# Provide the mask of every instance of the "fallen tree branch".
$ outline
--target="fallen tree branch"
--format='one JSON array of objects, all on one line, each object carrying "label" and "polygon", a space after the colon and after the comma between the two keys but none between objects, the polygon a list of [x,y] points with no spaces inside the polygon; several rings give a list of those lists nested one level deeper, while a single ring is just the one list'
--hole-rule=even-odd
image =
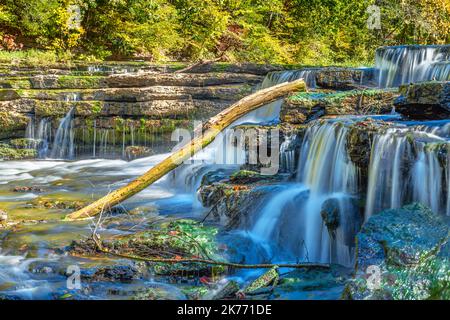
[{"label": "fallen tree branch", "polygon": [[83,208],[66,216],[66,220],[86,219],[99,214],[101,210],[105,209],[107,210],[138,193],[177,167],[190,158],[197,152],[211,143],[218,134],[239,118],[263,105],[276,100],[290,93],[298,91],[306,90],[306,85],[302,78],[291,82],[284,83],[258,91],[242,99],[212,118],[201,128],[203,133],[200,137],[195,138],[189,143],[180,149],[174,152],[168,157],[153,167],[144,174],[123,187],[112,192]]},{"label": "fallen tree branch", "polygon": [[314,263],[294,264],[242,264],[218,261],[206,259],[196,258],[186,258],[182,259],[168,258],[149,258],[131,255],[122,254],[111,251],[103,247],[96,236],[97,235],[93,235],[93,240],[96,245],[97,250],[105,254],[127,259],[147,262],[158,263],[166,263],[170,264],[183,263],[197,263],[211,265],[218,265],[240,269],[255,269],[264,268],[264,269],[276,267],[285,268],[294,268],[298,269],[311,268],[322,268],[326,269],[331,268],[329,264]]}]

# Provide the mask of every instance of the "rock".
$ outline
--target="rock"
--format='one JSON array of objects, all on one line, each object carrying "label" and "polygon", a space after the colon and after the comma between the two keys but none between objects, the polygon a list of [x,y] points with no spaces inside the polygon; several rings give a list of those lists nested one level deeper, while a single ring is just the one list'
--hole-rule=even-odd
[{"label": "rock", "polygon": [[323,68],[316,71],[316,85],[322,88],[332,89],[337,90],[346,90],[353,89],[358,86],[364,83],[364,84],[374,79],[374,70],[369,68],[335,68],[332,67],[328,68]]},{"label": "rock", "polygon": [[218,63],[206,63],[198,65],[193,68],[189,69],[188,73],[200,73],[219,72],[240,73],[260,75],[265,75],[270,72],[283,70],[284,69],[280,66],[265,64],[241,63],[243,64]]},{"label": "rock", "polygon": [[8,220],[8,216],[6,212],[0,209],[0,224],[6,225],[4,224],[6,224]]},{"label": "rock", "polygon": [[0,101],[8,101],[13,100],[20,99],[20,97],[15,90],[7,89],[0,89]]},{"label": "rock", "polygon": [[23,136],[24,130],[25,130],[29,120],[28,117],[20,113],[13,111],[0,111],[0,129],[1,127],[0,135],[0,139],[2,139],[10,137]]},{"label": "rock", "polygon": [[340,222],[339,209],[339,203],[337,199],[333,198],[329,199],[327,199],[322,205],[321,212],[321,216],[324,222],[327,227],[330,234],[334,234],[334,233],[339,226]]},{"label": "rock", "polygon": [[16,160],[29,159],[33,159],[37,157],[37,151],[34,149],[18,149],[12,148],[7,145],[0,144],[0,159],[7,160]]},{"label": "rock", "polygon": [[31,206],[35,208],[58,209],[70,209],[77,210],[85,206],[87,202],[80,200],[70,200],[59,198],[55,198],[47,196],[40,196],[27,203]]},{"label": "rock", "polygon": [[240,288],[237,282],[233,280],[229,280],[231,281],[225,281],[224,283],[220,283],[218,284],[218,288],[211,290],[202,297],[202,299],[207,300],[222,300],[228,298],[232,298],[230,299],[236,298],[236,295]]},{"label": "rock", "polygon": [[145,87],[158,85],[161,86],[178,86],[199,87],[219,85],[240,84],[244,83],[253,84],[257,84],[262,81],[263,77],[250,74],[218,73],[195,74],[169,73],[139,73],[135,74],[113,75],[105,79],[108,86],[117,88],[128,87]]},{"label": "rock", "polygon": [[254,294],[258,292],[262,289],[272,286],[272,287],[276,286],[279,280],[279,275],[278,268],[279,267],[275,266],[255,280],[243,290],[244,295],[245,294]]},{"label": "rock", "polygon": [[258,182],[269,182],[272,180],[272,176],[262,175],[258,172],[249,170],[241,170],[234,173],[230,176],[230,182],[234,184],[248,184]]},{"label": "rock", "polygon": [[129,160],[133,160],[138,158],[145,157],[151,155],[152,152],[150,148],[142,146],[128,146],[127,148],[126,146],[125,153],[128,161]]},{"label": "rock", "polygon": [[34,192],[39,193],[44,192],[44,189],[36,186],[17,186],[11,191],[16,192]]},{"label": "rock", "polygon": [[17,138],[19,139],[14,139],[10,140],[9,144],[13,147],[19,149],[34,149],[39,148],[39,147],[43,142],[43,141],[38,139],[24,138]]},{"label": "rock", "polygon": [[379,114],[390,113],[392,109],[394,99],[398,96],[394,90],[390,89],[369,89],[365,90],[354,90],[342,92],[306,92],[298,93],[285,100],[281,110],[281,121],[294,124],[305,123],[323,116],[329,116],[363,114]]},{"label": "rock", "polygon": [[211,207],[210,211],[209,218],[220,222],[228,230],[244,226],[250,224],[252,218],[250,213],[256,212],[263,207],[265,198],[269,193],[277,191],[280,186],[265,185],[257,183],[253,185],[236,186],[226,183],[214,183],[211,185],[206,185],[201,187],[198,192],[203,205]]},{"label": "rock", "polygon": [[[223,259],[222,254],[218,248],[216,241],[216,235],[218,231],[216,227],[205,226],[193,220],[181,219],[175,221],[163,223],[157,226],[152,224],[152,228],[133,234],[122,236],[116,236],[102,241],[102,246],[110,251],[124,255],[140,256],[150,258],[165,258],[180,259],[193,257],[217,260]],[[150,266],[153,273],[163,276],[168,276],[176,279],[180,278],[184,279],[188,277],[214,274],[218,275],[224,272],[223,266],[212,267],[204,264],[192,263],[152,263]],[[98,254],[95,244],[91,238],[86,240],[75,241],[66,249],[70,254],[81,256],[88,256]]]},{"label": "rock", "polygon": [[117,265],[104,267],[98,269],[91,275],[87,277],[89,281],[95,282],[102,281],[100,282],[107,281],[111,281],[130,282],[133,280],[140,278],[140,274],[138,269],[132,266],[128,265]]},{"label": "rock", "polygon": [[430,82],[424,82],[400,86],[399,91],[401,95],[396,99],[394,104],[397,112],[411,119],[425,120],[442,119],[446,119],[450,118],[450,81],[444,82],[432,81]]},{"label": "rock", "polygon": [[435,214],[425,206],[418,204],[412,204],[399,209],[386,210],[369,218],[357,236],[356,276],[346,287],[342,297],[349,299],[449,299],[450,295],[448,274],[450,274],[450,253],[445,249],[450,239],[450,222],[449,218]]}]

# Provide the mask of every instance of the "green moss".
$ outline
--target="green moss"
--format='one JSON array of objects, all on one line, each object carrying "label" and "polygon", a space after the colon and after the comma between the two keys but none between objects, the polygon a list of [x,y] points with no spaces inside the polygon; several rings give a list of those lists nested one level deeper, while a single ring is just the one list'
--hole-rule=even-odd
[{"label": "green moss", "polygon": [[5,160],[13,160],[28,159],[32,159],[37,157],[37,151],[34,149],[17,149],[9,147],[8,147],[4,145],[0,146],[0,159]]},{"label": "green moss", "polygon": [[30,89],[32,86],[30,81],[29,78],[21,77],[14,77],[12,78],[6,78],[0,79],[0,87],[6,88],[17,89]]},{"label": "green moss", "polygon": [[29,119],[25,115],[15,112],[0,112],[0,127],[2,132],[8,131],[19,130],[25,129],[28,123]]},{"label": "green moss", "polygon": [[10,140],[9,144],[13,147],[17,149],[35,149],[41,142],[40,140],[28,138],[16,138],[18,139],[14,139]]},{"label": "green moss", "polygon": [[104,87],[102,83],[105,77],[101,76],[75,76],[69,75],[67,76],[59,76],[57,82],[59,88],[71,88],[88,89]]}]

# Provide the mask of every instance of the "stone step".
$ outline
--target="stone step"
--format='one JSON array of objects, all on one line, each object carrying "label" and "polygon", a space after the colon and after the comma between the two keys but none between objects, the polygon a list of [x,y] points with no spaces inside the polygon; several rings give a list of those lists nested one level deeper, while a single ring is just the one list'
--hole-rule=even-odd
[{"label": "stone step", "polygon": [[82,101],[91,100],[106,101],[129,102],[137,102],[157,100],[172,100],[187,99],[191,98],[196,99],[214,100],[216,99],[233,101],[241,98],[251,93],[253,89],[252,85],[233,84],[229,85],[201,87],[158,86],[138,88],[116,88],[94,89],[63,89],[59,90],[29,89],[0,89],[0,101],[14,100],[24,98],[42,100],[52,100],[61,101],[78,100]]}]

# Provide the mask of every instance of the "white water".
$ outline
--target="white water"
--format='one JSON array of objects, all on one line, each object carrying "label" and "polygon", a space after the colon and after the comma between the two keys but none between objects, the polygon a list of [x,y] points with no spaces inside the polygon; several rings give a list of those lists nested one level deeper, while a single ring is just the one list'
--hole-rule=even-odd
[{"label": "white water", "polygon": [[[444,194],[443,177],[448,176],[448,164],[443,167],[438,158],[439,148],[433,147],[437,144],[446,145],[449,150],[450,142],[447,141],[448,137],[440,136],[435,134],[443,134],[447,131],[443,128],[418,126],[410,128],[392,128],[383,133],[377,134],[373,143],[369,168],[369,175],[365,215],[366,220],[372,215],[386,209],[400,207],[407,203],[415,201],[420,202],[430,207],[434,212],[450,215],[449,199]],[[449,180],[447,177],[447,185]],[[447,191],[449,186],[446,186]]]},{"label": "white water", "polygon": [[378,71],[378,85],[383,88],[388,87],[393,87],[409,83],[433,80],[445,81],[450,80],[450,57],[449,50],[445,51],[445,46],[436,47],[424,46],[401,46],[397,47],[387,47],[378,49],[376,53],[376,68]]},{"label": "white water", "polygon": [[50,157],[54,159],[74,159],[74,139],[73,120],[74,116],[75,108],[71,108],[69,112],[66,115],[60,122],[59,126],[56,132],[51,152]]},{"label": "white water", "polygon": [[[293,256],[304,261],[325,262],[335,262],[344,265],[351,265],[353,257],[352,241],[347,241],[358,227],[353,225],[359,223],[353,219],[354,211],[352,199],[357,190],[357,173],[355,167],[348,158],[346,151],[346,144],[347,128],[338,123],[318,123],[307,129],[301,149],[298,170],[297,184],[288,187],[288,189],[270,198],[250,232],[254,239],[260,239],[274,247],[279,246],[286,250],[290,251]],[[324,223],[321,214],[324,203],[328,200],[336,202],[339,215],[339,225],[335,233],[331,235]]]}]

